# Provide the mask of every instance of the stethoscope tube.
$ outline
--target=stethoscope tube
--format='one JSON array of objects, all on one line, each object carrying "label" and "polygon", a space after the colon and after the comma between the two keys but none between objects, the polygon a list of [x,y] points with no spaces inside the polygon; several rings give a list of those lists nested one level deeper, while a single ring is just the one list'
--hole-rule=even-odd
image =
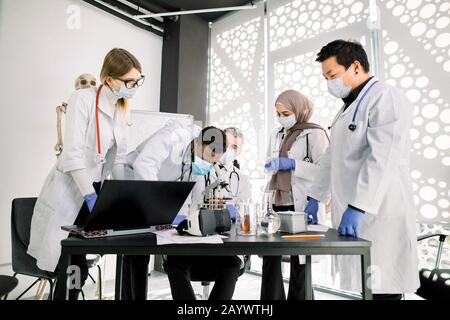
[{"label": "stethoscope tube", "polygon": [[[237,197],[237,196],[239,192],[240,181],[240,177],[238,173],[235,169],[237,168],[233,165],[233,169],[229,176],[229,183],[231,192],[230,192],[232,197],[234,198]],[[233,173],[237,179],[236,190],[236,192],[233,192],[233,188],[232,179]]]},{"label": "stethoscope tube", "polygon": [[100,163],[104,163],[104,157],[102,156],[101,149],[101,139],[100,135],[99,116],[99,99],[102,88],[103,90],[103,85],[104,84],[100,85],[98,89],[97,89],[95,106],[96,110],[95,109],[96,120],[96,124],[97,142],[97,146],[98,158]]},{"label": "stethoscope tube", "polygon": [[[309,155],[309,137],[308,139],[309,134],[306,134],[306,155],[303,159],[303,161],[307,162],[312,163],[313,161]],[[281,138],[278,144],[279,148],[280,148],[282,143],[284,139],[285,134],[283,133],[284,129],[283,129],[277,133],[282,133]]]},{"label": "stethoscope tube", "polygon": [[355,121],[357,113],[359,109],[360,105],[373,86],[380,81],[374,81],[370,86],[365,92],[359,101],[357,105],[352,118],[352,122],[348,127],[349,130],[353,132],[354,131],[356,130],[357,126]]},{"label": "stethoscope tube", "polygon": [[[361,98],[358,102],[352,117],[352,122],[349,124],[348,129],[353,132],[357,129],[356,121],[356,117],[360,106],[366,96],[375,84],[379,82],[378,80],[374,81],[364,93]],[[336,123],[337,122],[344,111],[344,107],[335,118],[332,123],[328,128],[330,130]]]}]

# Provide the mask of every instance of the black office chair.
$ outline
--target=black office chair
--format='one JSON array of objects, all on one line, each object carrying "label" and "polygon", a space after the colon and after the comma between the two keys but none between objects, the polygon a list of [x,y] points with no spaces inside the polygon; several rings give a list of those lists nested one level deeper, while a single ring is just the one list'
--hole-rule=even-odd
[{"label": "black office chair", "polygon": [[450,280],[450,269],[439,269],[440,265],[441,257],[447,235],[441,234],[430,234],[424,236],[418,237],[418,242],[434,237],[439,237],[439,245],[434,269],[430,270],[431,269],[424,268],[419,271],[420,281],[420,286],[416,293],[416,294],[425,299],[436,300],[450,300],[450,285],[447,284]]},{"label": "black office chair", "polygon": [[0,275],[0,299],[5,296],[6,296],[18,285],[18,281],[15,277]]},{"label": "black office chair", "polygon": [[[11,233],[12,255],[12,268],[14,272],[14,278],[19,274],[25,275],[37,278],[29,287],[16,298],[18,300],[39,282],[43,280],[48,282],[50,286],[48,300],[52,300],[57,274],[39,269],[36,264],[36,259],[35,259],[27,253],[30,237],[30,231],[33,212],[37,198],[18,198],[13,200],[12,204],[11,221]],[[101,270],[98,264],[101,257],[97,255],[87,260],[89,268],[96,266],[99,268],[99,275],[101,275]],[[5,295],[4,300],[7,300],[7,295]],[[100,288],[100,298],[101,296],[101,286]],[[84,294],[82,291],[82,295],[84,299]]]},{"label": "black office chair", "polygon": [[[190,273],[191,281],[197,282],[201,282],[203,294],[199,296],[202,300],[208,300],[210,291],[210,287],[211,283],[215,281],[217,275],[213,272],[205,272],[205,270],[197,270],[196,268],[192,268]],[[246,271],[250,270],[251,266],[251,260],[249,254],[244,257],[244,264],[240,270],[239,277],[243,275]],[[162,259],[162,269],[167,273],[166,269],[167,265],[167,256],[163,254]]]}]

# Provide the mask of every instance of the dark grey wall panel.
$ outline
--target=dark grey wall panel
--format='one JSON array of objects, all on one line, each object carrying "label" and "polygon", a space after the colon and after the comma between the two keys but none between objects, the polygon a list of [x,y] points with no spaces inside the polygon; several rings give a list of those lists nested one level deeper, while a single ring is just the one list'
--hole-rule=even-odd
[{"label": "dark grey wall panel", "polygon": [[168,21],[165,25],[166,37],[165,35],[163,42],[162,57],[161,84],[160,107],[160,112],[178,113],[177,106],[178,108],[178,88],[179,66],[180,36],[180,19],[176,22]]},{"label": "dark grey wall panel", "polygon": [[161,95],[161,102],[160,111],[165,112],[192,114],[196,121],[206,122],[207,88],[208,58],[208,51],[209,31],[208,22],[198,16],[192,15],[181,16],[177,22],[167,22],[165,27],[166,37],[164,38],[162,64]]},{"label": "dark grey wall panel", "polygon": [[180,72],[178,85],[179,89],[178,102],[178,109],[179,113],[188,113],[194,115],[195,120],[206,122],[207,88],[208,58],[208,48],[209,30],[208,23],[200,17],[194,15],[190,15],[181,18],[179,68]]}]

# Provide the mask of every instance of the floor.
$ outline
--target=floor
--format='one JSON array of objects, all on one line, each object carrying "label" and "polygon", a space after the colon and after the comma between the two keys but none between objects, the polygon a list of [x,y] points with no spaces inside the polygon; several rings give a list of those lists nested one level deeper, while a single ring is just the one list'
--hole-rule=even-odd
[{"label": "floor", "polygon": [[[260,276],[246,273],[239,278],[234,295],[233,300],[258,300],[260,292]],[[154,271],[149,278],[148,289],[148,300],[170,300],[172,299],[167,277],[165,273]],[[33,283],[35,279],[31,277],[19,275],[19,286],[9,295],[8,300],[17,298],[27,287]],[[85,298],[89,300],[93,299],[97,299],[96,291],[98,287],[89,279],[88,279],[83,290],[85,294]],[[113,299],[114,295],[114,280],[109,280],[104,283],[103,295],[104,299]],[[343,299],[340,297],[320,292],[315,292],[316,299],[321,300],[330,300]],[[21,298],[25,300],[32,300],[37,291],[37,285]],[[203,289],[200,282],[193,282],[194,291],[198,294],[200,300]],[[9,267],[0,267],[0,274],[12,274],[12,272],[8,272]],[[48,285],[43,298],[46,299],[48,292]]]},{"label": "floor", "polygon": [[[259,300],[260,290],[260,275],[245,273],[239,279],[237,283],[233,300]],[[149,278],[148,289],[148,300],[171,300],[172,298],[166,274],[154,270]],[[16,299],[29,285],[33,283],[35,279],[31,277],[19,275],[19,286],[9,295],[8,299]],[[93,283],[91,279],[88,279],[83,290],[87,300],[98,299],[97,292],[97,286]],[[103,298],[109,300],[114,299],[114,280],[104,281]],[[315,295],[315,300],[346,300],[346,298],[316,290]],[[37,291],[37,285],[20,299],[28,300],[32,300]],[[194,291],[198,294],[200,300],[203,290],[200,282],[193,282]],[[9,265],[0,267],[0,274],[13,275]],[[414,295],[407,295],[405,298],[415,300],[419,298]],[[48,285],[43,298],[46,299],[48,294]],[[96,277],[93,272],[94,280]],[[284,286],[287,290],[287,285]]]}]

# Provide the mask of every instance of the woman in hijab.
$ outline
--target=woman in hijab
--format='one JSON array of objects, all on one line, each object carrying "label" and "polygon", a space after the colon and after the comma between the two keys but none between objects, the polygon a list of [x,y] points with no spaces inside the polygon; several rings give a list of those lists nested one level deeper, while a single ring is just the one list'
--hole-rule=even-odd
[{"label": "woman in hijab", "polygon": [[[265,166],[266,171],[272,175],[267,187],[273,193],[272,206],[274,211],[287,211],[304,212],[307,201],[306,191],[312,185],[316,171],[329,142],[326,131],[319,125],[308,122],[313,112],[313,104],[307,97],[295,90],[287,90],[280,94],[275,103],[275,107],[280,126],[274,129],[270,137],[268,149],[268,160]],[[286,300],[281,269],[282,256],[263,256],[261,296],[262,300]],[[297,256],[290,256],[290,278],[288,296],[288,300],[304,300],[306,295],[304,285],[305,272],[304,258]],[[318,224],[318,217],[309,217],[308,222]]]}]

